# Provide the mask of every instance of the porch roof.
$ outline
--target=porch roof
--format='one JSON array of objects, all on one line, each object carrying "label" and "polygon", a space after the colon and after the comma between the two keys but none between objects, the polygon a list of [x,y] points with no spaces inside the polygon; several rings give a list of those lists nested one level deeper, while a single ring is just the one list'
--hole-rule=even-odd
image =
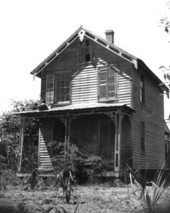
[{"label": "porch roof", "polygon": [[128,113],[133,113],[135,110],[128,106],[124,104],[112,103],[86,103],[84,104],[78,104],[63,106],[59,106],[46,110],[38,111],[40,110],[27,111],[15,112],[14,114],[18,116],[25,117],[46,117],[51,116],[68,114],[89,113],[100,113],[104,111],[115,111],[119,109],[120,109],[123,111],[130,112]]}]

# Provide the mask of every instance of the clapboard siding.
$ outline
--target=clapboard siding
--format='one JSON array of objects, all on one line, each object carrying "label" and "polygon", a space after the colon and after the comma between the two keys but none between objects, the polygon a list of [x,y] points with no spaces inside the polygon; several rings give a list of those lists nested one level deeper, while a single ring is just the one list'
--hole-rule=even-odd
[{"label": "clapboard siding", "polygon": [[118,102],[124,104],[131,106],[131,88],[132,68],[131,64],[115,54],[111,53],[107,50],[96,43],[92,42],[93,56],[94,61],[92,63],[82,64],[78,63],[78,49],[77,49],[79,41],[78,40],[72,43],[57,59],[56,59],[43,71],[42,76],[41,95],[42,99],[45,99],[45,95],[46,73],[55,73],[63,71],[68,70],[72,72],[71,83],[71,104],[75,104],[85,102],[98,102],[98,72],[101,67],[106,66],[115,67],[119,70],[118,75]]},{"label": "clapboard siding", "polygon": [[87,102],[97,101],[97,82],[98,70],[93,67],[90,66],[90,68],[87,67],[81,70],[78,74],[73,77],[72,82],[72,104],[74,104],[86,101]]},{"label": "clapboard siding", "polygon": [[[141,66],[138,70],[134,69],[133,80],[133,106],[136,111],[133,117],[132,129],[133,141],[133,162],[134,168],[141,168],[146,169],[146,167],[153,169],[157,169],[161,167],[164,161],[165,157],[164,133],[164,127],[163,96],[161,95],[161,91],[158,84],[155,80],[151,79],[149,75],[145,73]],[[144,76],[145,86],[145,104],[140,103],[139,90],[140,80],[140,76],[141,72]],[[141,154],[140,141],[141,133],[140,124],[141,120],[145,122],[145,154]]]},{"label": "clapboard siding", "polygon": [[42,125],[40,126],[39,143],[39,169],[42,170],[52,170],[52,165],[50,157],[47,146],[48,142],[50,142],[52,139],[52,122],[48,119],[44,119],[40,122],[42,122]]}]

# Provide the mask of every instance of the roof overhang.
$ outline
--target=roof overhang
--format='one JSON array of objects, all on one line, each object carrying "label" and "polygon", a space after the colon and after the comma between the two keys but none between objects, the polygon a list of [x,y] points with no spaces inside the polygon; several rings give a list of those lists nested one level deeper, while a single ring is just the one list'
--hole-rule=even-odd
[{"label": "roof overhang", "polygon": [[77,39],[80,39],[81,42],[85,36],[86,37],[102,46],[111,52],[123,58],[127,61],[131,63],[137,68],[137,58],[134,56],[123,50],[107,40],[102,38],[81,26],[81,27],[76,30],[67,40],[63,43],[53,52],[43,61],[30,73],[38,77],[40,77],[40,73],[55,59],[65,50]]},{"label": "roof overhang", "polygon": [[83,104],[71,105],[63,106],[52,108],[48,110],[38,111],[40,110],[29,111],[15,112],[14,114],[23,118],[34,118],[53,117],[63,115],[83,114],[93,114],[106,112],[110,111],[114,112],[115,111],[120,110],[127,113],[131,114],[131,113],[135,112],[135,110],[128,106],[123,104],[107,103],[95,103],[91,104]]}]

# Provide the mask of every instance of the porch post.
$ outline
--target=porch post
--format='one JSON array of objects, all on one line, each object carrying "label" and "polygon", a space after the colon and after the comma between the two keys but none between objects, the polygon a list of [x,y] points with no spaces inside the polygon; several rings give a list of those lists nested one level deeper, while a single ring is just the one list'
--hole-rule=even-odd
[{"label": "porch post", "polygon": [[68,117],[68,132],[67,145],[67,149],[70,154],[70,125],[71,121],[70,123],[70,117]]},{"label": "porch post", "polygon": [[115,167],[114,169],[116,178],[117,177],[119,177],[120,169],[120,149],[121,133],[121,111],[117,111],[119,112],[116,112],[115,123],[115,154],[114,167]]},{"label": "porch post", "polygon": [[67,117],[66,117],[64,122],[65,128],[65,144],[64,148],[65,146],[64,151],[64,159],[67,160],[67,127],[68,129],[67,121]]},{"label": "porch post", "polygon": [[25,118],[22,118],[21,121],[20,133],[19,148],[19,157],[18,170],[19,174],[21,171],[22,162],[23,148],[24,134],[25,120]]}]

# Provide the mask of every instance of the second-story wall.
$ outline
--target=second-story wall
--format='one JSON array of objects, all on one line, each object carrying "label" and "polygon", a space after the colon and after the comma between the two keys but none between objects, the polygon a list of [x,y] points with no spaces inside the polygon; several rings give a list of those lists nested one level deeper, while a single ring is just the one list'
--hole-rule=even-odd
[{"label": "second-story wall", "polygon": [[115,101],[122,104],[126,104],[131,107],[131,93],[132,71],[132,64],[119,56],[111,52],[105,48],[98,44],[90,40],[92,55],[91,61],[86,63],[80,60],[80,56],[79,47],[81,41],[77,40],[72,44],[56,59],[48,66],[46,68],[41,75],[42,79],[42,91],[41,93],[42,99],[45,99],[46,83],[46,75],[51,73],[52,74],[56,74],[60,72],[71,71],[71,80],[70,84],[71,89],[70,92],[71,100],[71,104],[95,102],[98,102],[99,89],[98,82],[98,75],[100,68],[105,67],[109,67],[114,70],[117,74],[117,97]]}]

